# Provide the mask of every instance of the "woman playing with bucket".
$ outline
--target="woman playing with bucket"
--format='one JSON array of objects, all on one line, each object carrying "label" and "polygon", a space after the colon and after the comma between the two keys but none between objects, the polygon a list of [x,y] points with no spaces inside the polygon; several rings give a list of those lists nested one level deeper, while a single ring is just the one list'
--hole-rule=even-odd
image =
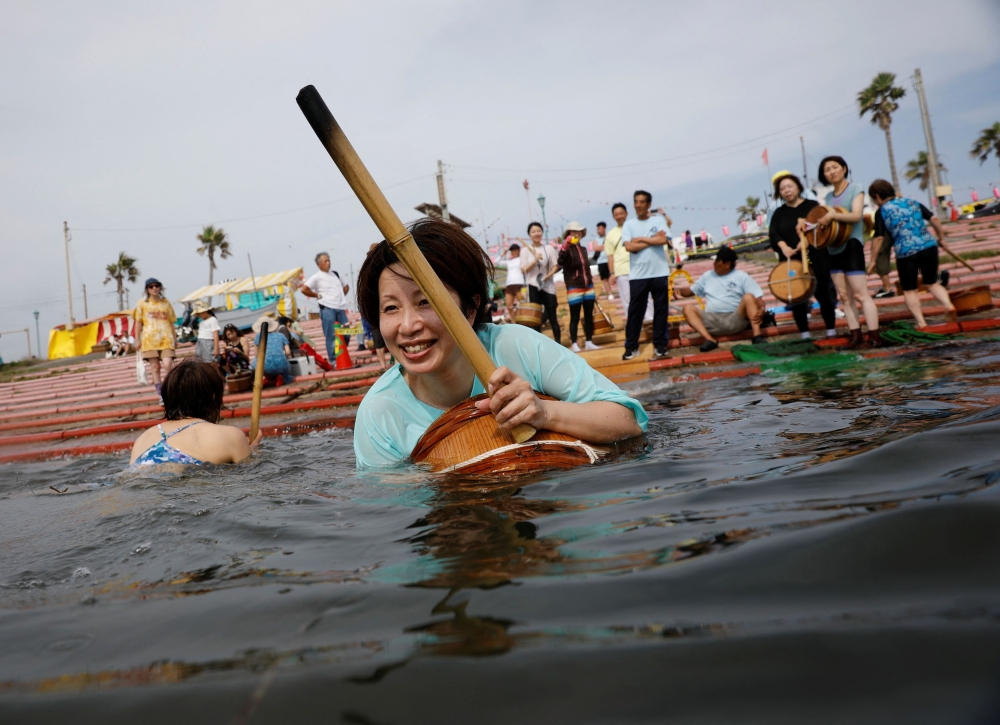
[{"label": "woman playing with bucket", "polygon": [[[849,168],[846,161],[840,156],[828,156],[821,161],[818,176],[820,183],[834,187],[825,197],[824,204],[828,207],[840,207],[847,210],[843,212],[831,210],[817,222],[823,227],[834,221],[852,224],[848,240],[842,245],[832,246],[828,249],[830,260],[830,273],[842,302],[850,333],[849,349],[861,347],[865,343],[862,334],[856,305],[860,303],[868,330],[867,346],[874,347],[882,346],[877,309],[868,291],[866,266],[863,242],[865,237],[863,223],[864,190],[860,183],[849,181]],[[805,230],[805,220],[799,220],[799,227]]]},{"label": "woman playing with bucket", "polygon": [[[493,266],[479,245],[457,226],[434,220],[421,220],[410,229],[416,243],[475,331],[498,367],[489,381],[489,398],[478,402],[479,409],[492,411],[500,427],[509,430],[520,424],[568,434],[593,443],[613,442],[638,435],[646,428],[648,417],[640,404],[555,341],[521,325],[489,325],[488,279]],[[355,427],[354,444],[358,468],[384,466],[404,462],[424,432],[445,410],[484,391],[471,367],[415,282],[411,279],[386,241],[382,241],[368,256],[359,274],[358,298],[361,315],[379,329],[391,354],[398,362],[373,385],[359,407]],[[551,396],[557,400],[542,400],[535,392]]]}]

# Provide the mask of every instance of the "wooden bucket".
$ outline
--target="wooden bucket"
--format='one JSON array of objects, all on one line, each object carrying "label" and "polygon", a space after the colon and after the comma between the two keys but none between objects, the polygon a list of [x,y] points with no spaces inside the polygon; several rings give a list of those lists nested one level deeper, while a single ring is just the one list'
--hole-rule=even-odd
[{"label": "wooden bucket", "polygon": [[595,299],[595,312],[593,318],[594,336],[601,335],[615,330],[613,322],[608,314],[603,309],[599,303]]},{"label": "wooden bucket", "polygon": [[[805,233],[806,238],[811,246],[818,248],[825,248],[829,246],[838,246],[845,243],[848,239],[853,225],[833,220],[828,226],[822,228],[817,226]],[[842,213],[850,211],[842,207],[831,207],[820,205],[811,210],[806,217],[806,222],[812,225],[817,224],[820,219],[831,210]]]},{"label": "wooden bucket", "polygon": [[959,315],[965,315],[993,309],[993,302],[989,285],[978,285],[972,287],[949,290],[949,296]]},{"label": "wooden bucket", "polygon": [[227,391],[231,394],[251,391],[253,384],[253,375],[248,371],[234,373],[226,378]]},{"label": "wooden bucket", "polygon": [[[484,394],[461,402],[444,413],[427,429],[410,454],[413,462],[428,465],[434,472],[468,474],[509,475],[556,469],[566,469],[595,462],[607,450],[583,442],[569,435],[542,430],[526,443],[517,444],[509,431],[499,428],[491,413],[481,411],[475,406],[476,401],[486,398]],[[538,397],[548,400],[554,399],[542,395]]]},{"label": "wooden bucket", "polygon": [[796,305],[809,299],[815,290],[816,280],[814,276],[806,273],[802,262],[798,260],[787,260],[778,264],[770,274],[768,283],[771,293],[778,299],[789,305]]},{"label": "wooden bucket", "polygon": [[514,320],[517,323],[531,328],[537,330],[541,329],[541,322],[544,309],[541,304],[526,302],[519,304],[516,310]]}]

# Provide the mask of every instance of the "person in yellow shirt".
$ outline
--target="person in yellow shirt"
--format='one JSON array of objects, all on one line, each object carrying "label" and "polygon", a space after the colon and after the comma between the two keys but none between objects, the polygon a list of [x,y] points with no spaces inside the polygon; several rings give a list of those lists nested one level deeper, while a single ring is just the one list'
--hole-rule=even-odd
[{"label": "person in yellow shirt", "polygon": [[608,268],[610,275],[609,281],[611,285],[616,285],[624,308],[627,311],[630,298],[629,282],[630,254],[621,242],[622,226],[626,220],[628,215],[625,205],[617,202],[612,208],[612,213],[616,226],[605,235],[604,247],[608,262]]},{"label": "person in yellow shirt", "polygon": [[145,284],[145,297],[138,302],[133,313],[136,324],[135,336],[143,359],[148,361],[153,382],[158,394],[161,390],[161,363],[163,377],[169,372],[175,355],[176,341],[176,333],[175,328],[176,314],[172,305],[162,294],[162,283],[154,278],[148,278]]}]

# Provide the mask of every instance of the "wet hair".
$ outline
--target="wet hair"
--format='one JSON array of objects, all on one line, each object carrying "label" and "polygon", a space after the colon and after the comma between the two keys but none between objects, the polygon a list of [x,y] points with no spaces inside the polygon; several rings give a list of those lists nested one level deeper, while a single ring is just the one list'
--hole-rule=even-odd
[{"label": "wet hair", "polygon": [[279,325],[283,325],[288,326],[292,324],[292,319],[286,316],[280,316],[275,319]]},{"label": "wet hair", "polygon": [[320,259],[324,257],[330,258],[330,255],[326,252],[320,252],[315,256],[314,260],[317,265],[318,265]]},{"label": "wet hair", "polygon": [[607,226],[607,224],[603,221],[601,221],[596,224],[596,227],[602,227],[606,228]]},{"label": "wet hair", "polygon": [[640,190],[636,190],[633,195],[633,199],[641,195],[645,197],[648,204],[652,204],[652,195],[648,191]]},{"label": "wet hair", "polygon": [[226,339],[228,332],[232,331],[236,333],[237,339],[242,338],[244,334],[233,324],[231,323],[226,325],[223,329],[223,338]]},{"label": "wet hair", "polygon": [[613,215],[615,208],[619,208],[623,209],[627,214],[628,211],[626,207],[623,203],[619,202],[616,203],[611,206],[611,210]]},{"label": "wet hair", "polygon": [[175,365],[166,376],[162,383],[161,394],[167,420],[177,420],[185,418],[199,418],[215,424],[220,419],[225,381],[217,365],[200,361],[188,360]]},{"label": "wet hair", "polygon": [[726,246],[722,246],[717,253],[715,259],[724,263],[731,263],[733,267],[735,267],[738,259],[737,253],[730,247]]},{"label": "wet hair", "polygon": [[[408,228],[416,244],[444,285],[457,294],[464,315],[475,309],[474,329],[481,330],[491,320],[488,284],[494,273],[493,263],[477,242],[460,228],[450,223],[433,219],[420,219]],[[384,239],[369,253],[359,272],[357,300],[362,317],[377,329],[379,325],[380,312],[379,282],[383,271],[400,260]]]},{"label": "wet hair", "polygon": [[882,179],[877,179],[869,185],[868,193],[870,197],[877,197],[883,200],[887,200],[896,196],[895,190],[893,186],[889,181]]},{"label": "wet hair", "polygon": [[819,165],[819,170],[817,176],[820,182],[825,185],[830,185],[830,182],[828,182],[823,169],[826,163],[830,161],[834,161],[844,168],[845,178],[849,173],[849,168],[847,163],[843,157],[836,155],[833,155],[823,158]]},{"label": "wet hair", "polygon": [[779,187],[782,181],[789,179],[793,181],[798,186],[798,194],[801,195],[804,191],[804,186],[799,178],[795,174],[788,173],[776,178],[773,185],[774,189],[774,199],[776,200],[780,198]]},{"label": "wet hair", "polygon": [[530,222],[527,228],[527,232],[530,236],[531,228],[536,227],[544,231],[542,224],[538,222]]},{"label": "wet hair", "polygon": [[515,251],[515,250],[519,251],[521,246],[515,243],[510,245],[509,250],[511,252]]}]

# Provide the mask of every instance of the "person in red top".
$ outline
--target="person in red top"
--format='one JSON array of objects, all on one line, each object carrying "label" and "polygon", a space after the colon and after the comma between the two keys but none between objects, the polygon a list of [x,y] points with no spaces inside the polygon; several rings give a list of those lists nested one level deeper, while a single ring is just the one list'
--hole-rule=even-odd
[{"label": "person in red top", "polygon": [[582,307],[585,341],[584,350],[600,349],[592,342],[594,328],[593,317],[595,294],[590,263],[586,250],[582,248],[580,241],[586,233],[586,229],[575,221],[566,226],[567,236],[559,252],[558,263],[562,269],[567,291],[567,296],[570,312],[569,332],[572,352],[580,352],[577,340],[580,312]]}]

